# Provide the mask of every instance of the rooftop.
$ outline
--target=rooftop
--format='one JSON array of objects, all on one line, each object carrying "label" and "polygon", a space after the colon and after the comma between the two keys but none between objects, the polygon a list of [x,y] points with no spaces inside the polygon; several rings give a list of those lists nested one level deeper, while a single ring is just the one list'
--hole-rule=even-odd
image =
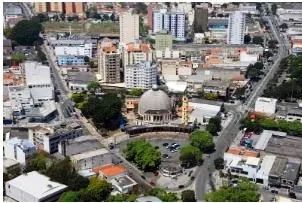
[{"label": "rooftop", "polygon": [[287,159],[285,158],[277,157],[275,160],[275,161],[271,169],[270,174],[271,175],[281,177],[287,164]]},{"label": "rooftop", "polygon": [[124,173],[128,171],[126,169],[125,167],[121,165],[116,165],[110,164],[108,165],[107,165],[95,168],[96,169],[93,169],[95,173],[100,173],[104,175],[106,177],[111,177],[119,175]]},{"label": "rooftop", "polygon": [[50,69],[49,67],[38,63],[33,61],[26,61],[24,64],[25,70],[26,84],[29,85],[49,84],[52,84],[51,78]]},{"label": "rooftop", "polygon": [[92,81],[95,81],[96,79],[95,74],[91,72],[68,72],[68,80],[74,83],[79,83],[83,84],[81,83],[87,84]]},{"label": "rooftop", "polygon": [[124,188],[132,187],[133,186],[138,184],[131,178],[127,175],[123,176],[121,176],[117,177],[112,180],[111,181],[112,184],[117,187]]},{"label": "rooftop", "polygon": [[143,43],[128,43],[126,46],[126,51],[131,52],[144,52],[146,53],[151,51],[152,49],[150,45],[151,44]]},{"label": "rooftop", "polygon": [[67,140],[66,143],[66,155],[68,156],[77,154],[89,151],[94,150],[101,148],[101,144],[98,141],[98,140],[90,136],[81,136],[79,137],[71,140]]},{"label": "rooftop", "polygon": [[259,157],[259,153],[255,151],[249,150],[244,149],[246,148],[238,147],[230,147],[227,151],[226,153],[228,153],[236,155],[240,155],[248,157]]},{"label": "rooftop", "polygon": [[16,137],[13,138],[5,141],[6,144],[12,145],[16,145],[21,148],[24,152],[25,151],[29,149],[35,148],[35,145],[28,140],[26,139],[20,139]]},{"label": "rooftop", "polygon": [[[67,186],[56,182],[50,181],[50,178],[46,176],[42,175],[36,171],[32,171],[32,172],[23,174],[5,183],[10,185],[35,197],[41,200],[41,199],[45,198],[50,195],[66,189],[68,187]],[[34,184],[30,184],[31,183],[36,183]]]},{"label": "rooftop", "polygon": [[299,175],[300,165],[301,164],[295,163],[289,163],[291,162],[287,163],[283,173],[282,178],[289,180],[295,181]]},{"label": "rooftop", "polygon": [[272,136],[277,136],[284,137],[288,134],[286,133],[277,131],[265,130],[260,134],[260,137],[256,144],[254,148],[257,150],[265,150],[269,141],[270,140]]},{"label": "rooftop", "polygon": [[97,156],[102,155],[109,153],[109,151],[107,149],[103,148],[101,149],[99,149],[86,152],[79,154],[73,155],[70,157],[72,161],[73,160],[81,160]]}]

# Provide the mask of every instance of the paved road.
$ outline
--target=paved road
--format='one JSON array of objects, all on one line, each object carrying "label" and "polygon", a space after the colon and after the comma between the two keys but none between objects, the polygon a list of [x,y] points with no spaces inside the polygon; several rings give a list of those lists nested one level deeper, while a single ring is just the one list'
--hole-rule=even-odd
[{"label": "paved road", "polygon": [[216,150],[210,157],[205,159],[203,165],[199,169],[199,173],[196,178],[195,187],[196,198],[200,201],[204,200],[204,196],[206,192],[206,186],[210,177],[214,170],[214,165],[213,161],[217,158],[223,156],[224,152],[231,143],[236,136],[239,131],[240,123],[240,119],[244,117],[247,113],[247,110],[253,107],[256,100],[262,93],[270,79],[271,79],[277,70],[280,62],[282,58],[288,56],[288,49],[287,44],[284,39],[280,37],[280,33],[277,27],[277,25],[273,16],[268,16],[270,17],[266,17],[269,23],[270,28],[274,35],[275,39],[277,39],[279,43],[279,48],[277,58],[267,74],[259,84],[254,89],[250,96],[247,100],[245,105],[243,106],[242,110],[234,108],[234,119],[230,122],[229,126],[225,128],[221,135],[217,140],[216,145]]}]

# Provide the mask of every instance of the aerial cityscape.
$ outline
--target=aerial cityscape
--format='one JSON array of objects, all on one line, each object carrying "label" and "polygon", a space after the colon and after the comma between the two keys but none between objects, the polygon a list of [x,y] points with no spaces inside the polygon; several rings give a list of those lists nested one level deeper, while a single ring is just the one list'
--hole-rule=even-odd
[{"label": "aerial cityscape", "polygon": [[302,200],[302,3],[282,2],[132,2],[3,2],[3,202],[10,202],[260,202],[298,202]]}]

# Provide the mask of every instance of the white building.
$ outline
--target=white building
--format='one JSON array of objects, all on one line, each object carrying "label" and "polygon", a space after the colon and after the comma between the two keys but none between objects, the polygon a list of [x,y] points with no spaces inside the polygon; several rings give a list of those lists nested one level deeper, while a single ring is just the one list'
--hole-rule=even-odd
[{"label": "white building", "polygon": [[156,50],[155,53],[156,59],[169,59],[171,58],[176,59],[180,57],[180,51],[176,50],[172,50],[168,48],[164,49],[166,50]]},{"label": "white building", "polygon": [[236,11],[230,15],[229,18],[228,28],[227,43],[230,44],[244,44],[244,36],[246,27],[246,23],[245,14],[239,11]]},{"label": "white building", "polygon": [[79,124],[75,123],[70,123],[72,124],[62,124],[59,126],[38,126],[30,128],[29,129],[28,134],[29,132],[29,139],[34,143],[37,148],[45,151],[51,154],[57,152],[58,152],[58,146],[61,141],[66,140],[73,139],[79,137],[83,135],[83,130],[81,126]]},{"label": "white building", "polygon": [[123,64],[124,68],[128,65],[132,65],[143,62],[148,61],[152,62],[153,60],[153,53],[151,45],[147,43],[131,43],[127,44],[123,52]]},{"label": "white building", "polygon": [[290,20],[297,21],[302,21],[302,7],[300,6],[292,5],[292,4],[283,8],[278,8],[276,12],[281,22],[284,21],[292,21]]},{"label": "white building", "polygon": [[21,165],[26,165],[26,162],[28,158],[36,152],[36,148],[35,145],[28,140],[22,139],[16,137],[11,139],[10,139],[3,142],[4,152],[4,157],[18,161]]},{"label": "white building", "polygon": [[28,87],[20,86],[10,86],[8,87],[9,93],[9,97],[11,105],[11,107],[14,112],[19,112],[20,114],[22,110],[26,111],[26,112],[30,110],[34,105],[34,102],[31,96],[30,90]]},{"label": "white building", "polygon": [[256,7],[256,4],[254,3],[250,3],[252,4],[240,4],[239,6],[239,10],[242,12],[246,14],[251,13],[249,14],[255,15],[259,13],[259,12]]},{"label": "white building", "polygon": [[26,84],[27,86],[30,90],[31,95],[34,100],[34,103],[41,103],[42,101],[53,100],[54,98],[54,88],[51,80],[50,67],[43,65],[40,64],[36,62],[30,61],[28,61],[23,64],[24,66],[25,72]]},{"label": "white building", "polygon": [[139,39],[139,15],[135,14],[131,14],[130,12],[124,12],[126,13],[122,13],[119,17],[120,29],[120,43],[124,44],[128,44],[129,43],[134,42]]},{"label": "white building", "polygon": [[68,55],[79,56],[87,56],[91,58],[93,55],[93,49],[97,48],[96,47],[96,42],[92,40],[86,39],[73,39],[69,38],[71,39],[65,39],[53,40],[50,42],[54,49],[56,57],[57,56],[64,56]]},{"label": "white building", "polygon": [[276,110],[277,99],[271,98],[262,97],[258,97],[255,103],[255,112],[263,113],[269,116],[275,114]]},{"label": "white building", "polygon": [[190,115],[189,116],[189,122],[194,123],[195,121],[195,120],[202,125],[207,125],[209,121],[209,119],[214,117],[218,115],[221,110],[221,103],[216,103],[206,100],[194,100],[190,102],[189,103],[189,107],[193,108],[192,109],[192,111]]},{"label": "white building", "polygon": [[21,175],[5,183],[5,191],[7,196],[17,201],[22,202],[53,202],[58,200],[60,196],[67,188],[67,186],[56,182],[50,181],[49,177],[42,175],[35,171],[34,171]]},{"label": "white building", "polygon": [[185,41],[186,37],[186,26],[187,28],[186,21],[186,14],[183,12],[177,11],[173,11],[169,12],[165,9],[159,9],[161,10],[154,11],[153,14],[153,33],[162,32],[160,31],[166,30],[170,32],[174,38],[176,40],[181,41]]},{"label": "white building", "polygon": [[156,64],[152,64],[148,60],[148,62],[141,63],[133,65],[129,65],[125,67],[125,82],[126,88],[134,88],[149,89],[153,87],[151,86],[157,83],[157,68]]},{"label": "white building", "polygon": [[110,182],[118,192],[123,193],[130,193],[135,185],[137,185],[137,183],[131,178],[127,175],[122,175],[124,176],[119,176],[112,179]]},{"label": "white building", "polygon": [[103,148],[101,149],[99,149],[78,154],[70,156],[70,160],[71,160],[76,170],[79,171],[87,170],[95,168],[95,167],[113,163],[112,162],[112,158],[111,154],[107,149]]},{"label": "white building", "polygon": [[240,63],[246,63],[253,64],[257,62],[259,58],[259,55],[257,54],[248,54],[247,52],[243,51],[241,52],[240,53]]}]

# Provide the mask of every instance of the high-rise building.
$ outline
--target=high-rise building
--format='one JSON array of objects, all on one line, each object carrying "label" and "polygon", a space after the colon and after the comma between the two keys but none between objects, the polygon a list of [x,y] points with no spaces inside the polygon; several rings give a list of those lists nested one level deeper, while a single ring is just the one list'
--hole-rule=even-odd
[{"label": "high-rise building", "polygon": [[83,2],[65,2],[65,11],[66,15],[71,16],[76,15],[80,17],[83,17],[85,13],[85,3]]},{"label": "high-rise building", "polygon": [[50,12],[52,12],[63,13],[64,11],[64,7],[63,2],[50,2]]},{"label": "high-rise building", "polygon": [[49,11],[50,9],[50,3],[48,2],[35,2],[34,5],[36,14],[37,13],[45,13]]},{"label": "high-rise building", "polygon": [[245,14],[239,11],[236,11],[229,16],[228,28],[227,43],[230,44],[243,44],[244,42],[244,37],[246,26],[246,19]]},{"label": "high-rise building", "polygon": [[195,34],[196,33],[202,33],[207,31],[208,21],[208,8],[203,6],[200,6],[196,5],[195,10],[194,21],[193,26]]},{"label": "high-rise building", "polygon": [[154,11],[153,14],[153,33],[156,33],[165,30],[169,31],[171,33],[175,40],[181,41],[185,41],[186,37],[186,15],[184,12],[174,11],[169,11],[169,12],[165,9],[159,9],[161,10]]},{"label": "high-rise building", "polygon": [[139,39],[139,15],[135,14],[131,14],[130,12],[124,12],[126,13],[122,13],[119,18],[120,24],[120,42],[124,44],[128,44],[129,43],[134,42]]},{"label": "high-rise building", "polygon": [[120,54],[117,48],[113,43],[109,42],[105,43],[102,43],[99,48],[100,53],[99,56],[99,73],[101,77],[102,82],[109,83],[119,83],[120,81]]},{"label": "high-rise building", "polygon": [[148,24],[147,24],[150,30],[151,29],[152,31],[153,27],[153,12],[155,9],[159,9],[160,7],[160,5],[156,3],[150,3],[147,8],[147,18]]},{"label": "high-rise building", "polygon": [[135,88],[148,89],[152,88],[152,85],[156,84],[157,74],[157,66],[148,61],[146,62],[139,63],[132,65],[127,65],[125,69],[125,82],[126,88]]},{"label": "high-rise building", "polygon": [[131,65],[139,63],[145,61],[151,61],[152,63],[153,57],[152,49],[150,45],[151,44],[143,43],[130,43],[128,44],[127,44],[124,51],[123,52],[123,65],[124,69],[127,65]]},{"label": "high-rise building", "polygon": [[165,31],[158,33],[157,33],[155,37],[155,50],[166,50],[168,47],[168,49],[172,49],[172,45],[173,41],[172,39],[172,35],[170,34],[166,31],[164,32]]}]

